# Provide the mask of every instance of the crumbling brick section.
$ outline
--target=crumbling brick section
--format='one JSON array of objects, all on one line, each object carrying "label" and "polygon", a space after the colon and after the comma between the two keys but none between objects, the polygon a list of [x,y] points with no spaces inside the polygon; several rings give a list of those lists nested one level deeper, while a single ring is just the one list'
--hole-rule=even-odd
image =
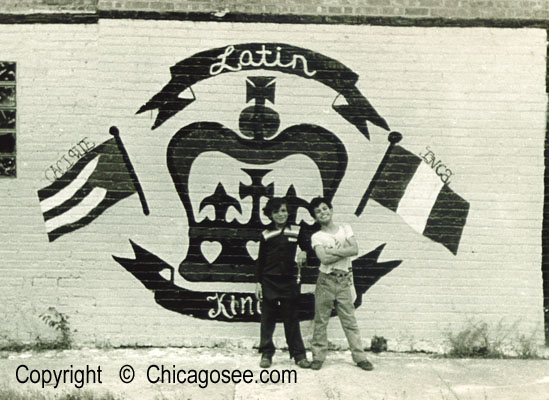
[{"label": "crumbling brick section", "polygon": [[0,13],[15,13],[20,14],[41,13],[45,12],[49,13],[56,12],[76,12],[80,13],[84,12],[89,13],[93,13],[97,11],[97,0],[20,0],[16,1],[12,0],[0,0]]},{"label": "crumbling brick section", "polygon": [[306,0],[165,0],[0,0],[0,13],[13,13],[22,14],[48,12],[79,12],[122,11],[201,13],[214,13],[218,15],[235,14],[313,15],[336,16],[406,17],[415,19],[422,18],[492,19],[511,19],[544,20],[549,19],[549,2],[536,0],[524,1],[496,0],[487,1],[473,0]]},{"label": "crumbling brick section", "polygon": [[[140,11],[175,12],[246,13],[253,14],[326,15],[335,15],[421,18],[509,19],[520,19],[543,20],[549,18],[549,3],[540,1],[523,1],[497,0],[486,1],[472,0],[319,0],[288,0],[284,1],[276,0],[168,0],[164,1],[154,0],[97,0],[97,6],[99,11],[130,10]],[[65,1],[63,0],[46,0],[50,1]]]}]

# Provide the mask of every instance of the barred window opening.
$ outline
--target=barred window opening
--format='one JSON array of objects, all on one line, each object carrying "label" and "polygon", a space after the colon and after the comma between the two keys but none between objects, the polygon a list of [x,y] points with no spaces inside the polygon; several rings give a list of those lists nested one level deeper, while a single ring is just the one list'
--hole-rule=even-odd
[{"label": "barred window opening", "polygon": [[16,177],[16,66],[15,62],[0,62],[0,177]]}]

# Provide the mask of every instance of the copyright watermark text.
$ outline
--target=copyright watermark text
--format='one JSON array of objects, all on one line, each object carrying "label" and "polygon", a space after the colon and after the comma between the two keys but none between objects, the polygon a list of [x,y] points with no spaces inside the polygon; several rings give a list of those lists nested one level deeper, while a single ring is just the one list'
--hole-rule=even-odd
[{"label": "copyright watermark text", "polygon": [[77,389],[81,389],[85,385],[91,383],[97,383],[102,384],[101,372],[103,372],[100,366],[93,368],[88,365],[83,368],[74,368],[72,364],[68,369],[30,369],[27,365],[23,364],[17,367],[16,372],[16,380],[22,384],[29,383],[39,385],[43,388],[50,385],[56,388],[61,384],[67,384],[74,385]]},{"label": "copyright watermark text", "polygon": [[[241,383],[248,384],[256,383],[263,384],[271,383],[278,384],[297,383],[297,370],[291,370],[263,369],[259,374],[249,369],[188,369],[180,368],[176,365],[152,364],[147,367],[137,369],[127,363],[118,369],[117,379],[121,382],[127,384],[134,383],[137,379],[153,384],[162,384],[197,385],[201,388],[205,388],[211,384],[237,384]],[[44,388],[48,386],[56,389],[63,385],[72,385],[79,390],[89,384],[104,384],[103,369],[99,366],[93,366],[75,367],[71,364],[69,368],[33,368],[21,363],[15,370],[15,377],[18,383],[36,385]]]}]

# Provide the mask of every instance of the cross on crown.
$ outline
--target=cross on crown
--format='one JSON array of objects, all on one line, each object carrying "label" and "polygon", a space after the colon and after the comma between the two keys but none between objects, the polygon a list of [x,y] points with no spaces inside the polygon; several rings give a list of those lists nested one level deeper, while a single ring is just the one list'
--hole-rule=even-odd
[{"label": "cross on crown", "polygon": [[280,124],[279,114],[271,108],[266,106],[267,101],[274,104],[275,100],[275,90],[276,88],[275,77],[252,76],[247,78],[246,83],[246,103],[249,103],[255,99],[255,104],[247,107],[240,113],[239,126],[241,131],[245,136],[259,141],[272,136],[277,132]]}]

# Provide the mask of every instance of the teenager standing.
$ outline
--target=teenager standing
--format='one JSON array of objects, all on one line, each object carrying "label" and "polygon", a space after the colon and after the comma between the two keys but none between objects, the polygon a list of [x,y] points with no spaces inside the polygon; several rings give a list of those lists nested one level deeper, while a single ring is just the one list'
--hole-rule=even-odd
[{"label": "teenager standing", "polygon": [[[302,252],[296,257],[298,242],[302,242],[299,226],[288,224],[288,205],[286,199],[276,197],[270,199],[263,210],[264,214],[272,221],[271,225],[262,232],[256,268],[256,296],[261,302],[261,320],[259,352],[262,354],[260,363],[260,367],[267,368],[271,366],[275,348],[272,339],[276,324],[276,319],[279,311],[283,321],[286,340],[289,348],[290,357],[294,359],[296,364],[302,368],[310,368],[310,363],[306,357],[306,353],[300,330],[298,315],[300,288],[298,280],[298,262],[300,266],[305,262],[306,253]],[[304,248],[303,243],[299,243],[300,247]]]},{"label": "teenager standing", "polygon": [[325,360],[328,347],[327,328],[333,308],[335,308],[348,342],[353,361],[361,368],[365,370],[372,370],[373,366],[367,359],[363,348],[356,318],[351,289],[352,281],[351,257],[358,254],[358,246],[350,225],[336,225],[333,221],[333,208],[330,201],[319,196],[311,201],[309,210],[314,219],[320,224],[321,229],[311,236],[311,245],[321,263],[315,293],[315,307],[314,328],[312,342],[313,361],[311,367],[316,370],[320,369]]}]

